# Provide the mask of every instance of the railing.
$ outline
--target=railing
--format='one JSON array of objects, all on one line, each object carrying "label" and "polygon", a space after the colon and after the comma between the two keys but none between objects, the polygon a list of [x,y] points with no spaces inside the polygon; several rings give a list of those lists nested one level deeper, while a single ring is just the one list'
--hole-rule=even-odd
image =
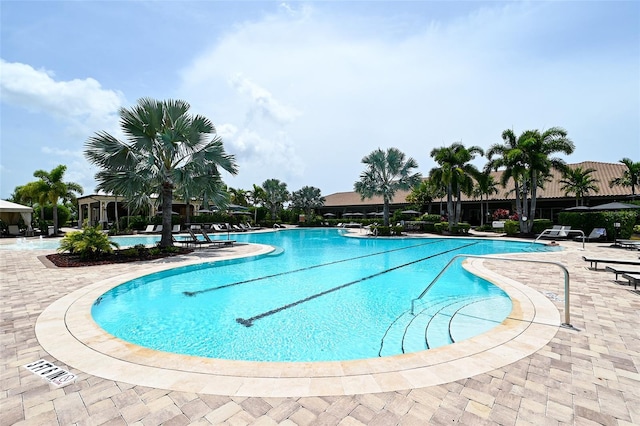
[{"label": "railing", "polygon": [[[559,232],[562,230],[554,229],[546,229],[541,232],[531,244],[533,244],[537,242],[540,238],[546,235],[547,236],[557,236],[561,237],[558,235],[552,235],[550,231]],[[570,233],[580,233],[582,236],[582,248],[584,251],[585,247],[585,235],[583,231],[581,230],[571,230],[567,231],[563,231],[567,233],[567,237]]]},{"label": "railing", "polygon": [[540,260],[520,259],[479,255],[459,254],[454,256],[418,297],[412,300],[411,309],[411,314],[415,316],[415,302],[423,298],[429,290],[452,264],[459,258],[463,257],[468,258],[474,258],[490,260],[496,260],[520,262],[536,263],[556,265],[562,269],[564,273],[564,311],[565,321],[561,326],[572,328],[570,321],[570,282],[569,273],[566,267],[562,264],[558,262],[546,261]]}]

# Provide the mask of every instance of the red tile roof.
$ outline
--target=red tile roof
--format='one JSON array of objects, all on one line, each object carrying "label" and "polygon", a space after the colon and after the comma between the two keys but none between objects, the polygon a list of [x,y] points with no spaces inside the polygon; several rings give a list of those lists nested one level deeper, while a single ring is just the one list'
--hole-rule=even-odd
[{"label": "red tile roof", "polygon": [[[598,181],[599,193],[590,193],[590,198],[620,196],[630,195],[632,190],[628,187],[615,186],[610,189],[609,182],[614,178],[621,177],[626,169],[626,165],[619,163],[607,163],[586,161],[581,163],[569,164],[570,168],[582,167],[583,169],[592,168],[597,170],[590,175]],[[334,207],[383,205],[383,198],[378,196],[362,200],[359,194],[355,192],[339,192],[325,196],[325,207]],[[562,198],[572,198],[573,194],[567,196],[561,189],[562,184],[560,182],[562,176],[560,172],[552,170],[552,181],[544,183],[545,189],[538,189],[537,196],[538,200]],[[506,189],[498,185],[498,193],[490,196],[489,200],[505,200],[514,199],[514,192],[507,193],[514,188],[511,180]],[[410,193],[407,191],[398,191],[394,197],[391,204],[406,204],[406,196]],[[499,182],[502,171],[492,172],[495,180]],[[469,201],[474,199],[463,195],[461,201]]]}]

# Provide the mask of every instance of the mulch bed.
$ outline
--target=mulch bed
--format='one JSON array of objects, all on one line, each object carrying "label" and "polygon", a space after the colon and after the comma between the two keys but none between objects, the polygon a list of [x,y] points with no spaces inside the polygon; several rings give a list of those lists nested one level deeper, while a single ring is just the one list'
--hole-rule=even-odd
[{"label": "mulch bed", "polygon": [[102,255],[98,258],[90,259],[82,259],[76,255],[71,255],[67,253],[51,254],[46,256],[48,260],[58,267],[74,267],[89,266],[124,263],[153,260],[191,253],[195,250],[181,247],[179,252],[151,254],[147,253],[139,256],[126,256],[117,251],[110,254],[106,254]]}]

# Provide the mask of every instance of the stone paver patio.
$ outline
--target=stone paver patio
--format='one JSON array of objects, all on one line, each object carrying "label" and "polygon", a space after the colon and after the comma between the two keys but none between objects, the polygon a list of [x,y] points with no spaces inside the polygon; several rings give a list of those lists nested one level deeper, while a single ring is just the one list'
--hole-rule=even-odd
[{"label": "stone paver patio", "polygon": [[[501,367],[443,384],[390,391],[314,396],[241,396],[234,392],[216,395],[143,386],[126,380],[111,380],[79,370],[48,353],[36,338],[36,322],[41,313],[60,298],[97,282],[137,273],[150,265],[134,264],[77,268],[50,268],[37,258],[43,251],[0,251],[2,354],[0,409],[0,424],[61,425],[86,424],[127,425],[245,424],[258,425],[282,424],[297,425],[365,425],[486,424],[517,425],[541,424],[620,425],[640,424],[640,291],[615,280],[611,272],[589,270],[581,255],[638,259],[638,252],[611,248],[601,244],[588,244],[583,252],[579,243],[560,242],[567,250],[554,253],[531,253],[518,257],[561,262],[569,269],[571,278],[571,329],[559,327],[549,341],[533,353]],[[563,314],[563,276],[560,270],[547,265],[510,262],[484,261],[484,267],[541,292]],[[22,366],[41,357],[78,375],[74,383],[58,389]],[[212,251],[207,256],[220,257],[248,249],[245,245],[236,248]],[[174,258],[168,263],[181,264],[206,255],[198,253],[178,262]]]}]

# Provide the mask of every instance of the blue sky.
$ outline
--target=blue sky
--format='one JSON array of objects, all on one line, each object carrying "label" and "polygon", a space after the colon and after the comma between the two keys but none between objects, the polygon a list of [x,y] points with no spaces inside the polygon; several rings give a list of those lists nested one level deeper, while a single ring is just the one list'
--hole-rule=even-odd
[{"label": "blue sky", "polygon": [[132,106],[141,97],[184,99],[190,103],[193,111],[211,118],[228,151],[236,156],[240,174],[223,178],[229,186],[246,189],[269,178],[281,179],[292,192],[306,185],[321,188],[323,195],[351,190],[363,169],[361,159],[376,148],[396,147],[417,160],[420,172],[426,175],[435,165],[429,155],[431,149],[456,142],[488,148],[509,127],[516,132],[560,126],[566,128],[577,149],[566,162],[595,161],[616,162],[625,156],[640,161],[640,1],[539,2],[333,1],[312,2],[240,1],[1,1],[0,6],[0,198],[7,198],[17,186],[34,180],[33,171],[67,164],[66,180],[83,184],[86,193],[95,192],[94,170],[83,157],[84,142],[98,130],[118,134],[118,108]]}]

